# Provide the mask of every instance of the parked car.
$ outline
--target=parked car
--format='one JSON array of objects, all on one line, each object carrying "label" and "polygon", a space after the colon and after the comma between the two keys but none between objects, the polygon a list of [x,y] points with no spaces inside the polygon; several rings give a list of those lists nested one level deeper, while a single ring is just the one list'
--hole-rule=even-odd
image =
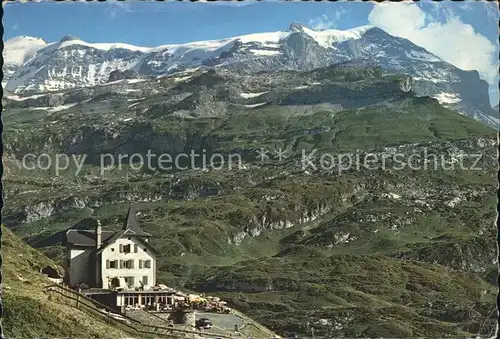
[{"label": "parked car", "polygon": [[199,328],[205,329],[209,329],[213,326],[212,325],[211,321],[207,318],[201,318],[196,321],[196,327]]}]

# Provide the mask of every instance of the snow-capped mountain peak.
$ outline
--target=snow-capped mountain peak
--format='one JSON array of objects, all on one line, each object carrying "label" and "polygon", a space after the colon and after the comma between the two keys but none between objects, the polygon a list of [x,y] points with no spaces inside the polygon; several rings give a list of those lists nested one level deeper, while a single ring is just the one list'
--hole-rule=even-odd
[{"label": "snow-capped mountain peak", "polygon": [[16,65],[21,65],[28,61],[38,50],[44,47],[47,43],[43,39],[34,37],[24,36],[20,36],[7,40],[4,44],[4,50],[3,55],[5,64]]},{"label": "snow-capped mountain peak", "polygon": [[17,70],[34,56],[36,52],[46,46],[47,43],[42,39],[28,36],[20,36],[7,40],[4,44],[3,56],[4,60],[4,65],[3,69],[4,75],[2,86],[3,84],[4,88],[8,80],[15,74]]},{"label": "snow-capped mountain peak", "polygon": [[315,30],[293,22],[286,31],[256,33],[222,39],[165,45],[154,47],[142,47],[121,43],[90,43],[71,36],[65,37],[58,42],[48,43],[40,39],[28,37],[17,37],[6,42],[4,53],[5,59],[4,72],[7,80],[6,89],[17,94],[26,94],[100,85],[107,82],[111,72],[129,70],[146,77],[158,77],[195,68],[223,67],[251,72],[286,70],[308,70],[353,60],[366,59],[379,65],[387,72],[409,74],[413,76],[413,87],[417,94],[436,97],[444,104],[470,116],[477,116],[477,112],[491,113],[488,96],[488,84],[474,71],[464,71],[444,61],[423,48],[406,39],[392,36],[379,28],[371,26],[363,26],[345,30],[328,29],[324,30]]},{"label": "snow-capped mountain peak", "polygon": [[314,39],[319,45],[325,48],[332,48],[335,43],[344,42],[342,41],[361,39],[364,33],[371,29],[376,28],[370,25],[362,26],[347,30],[326,29],[324,30],[314,30],[307,27],[303,25],[296,23],[292,23],[289,28],[288,32],[302,33],[307,35]]}]

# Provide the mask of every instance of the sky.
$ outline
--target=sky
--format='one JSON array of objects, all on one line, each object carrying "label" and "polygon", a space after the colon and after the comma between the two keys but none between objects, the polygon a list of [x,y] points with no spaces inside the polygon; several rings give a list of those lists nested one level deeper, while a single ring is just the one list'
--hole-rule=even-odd
[{"label": "sky", "polygon": [[348,2],[281,2],[277,1],[213,2],[175,2],[133,1],[119,2],[114,0],[103,2],[50,2],[43,0],[37,2],[21,3],[22,2],[4,4],[4,40],[21,35],[39,37],[48,42],[58,41],[64,36],[70,34],[88,42],[120,42],[141,46],[154,46],[204,40],[218,39],[258,32],[287,30],[293,21],[315,29],[347,29],[368,24],[382,28],[390,34],[406,38],[448,62],[464,70],[477,70],[482,78],[490,83],[490,99],[494,105],[498,104],[498,6],[494,3],[467,1],[460,3],[447,1],[439,2],[427,1],[400,3]]}]

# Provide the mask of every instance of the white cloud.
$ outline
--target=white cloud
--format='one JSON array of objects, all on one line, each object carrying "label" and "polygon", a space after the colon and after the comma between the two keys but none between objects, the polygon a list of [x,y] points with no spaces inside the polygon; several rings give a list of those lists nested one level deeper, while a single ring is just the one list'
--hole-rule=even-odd
[{"label": "white cloud", "polygon": [[342,18],[342,17],[348,13],[348,10],[347,10],[343,8],[338,8],[335,12],[334,18],[332,18],[324,14],[322,16],[312,19],[309,20],[308,25],[311,28],[315,30],[333,29],[337,27],[337,22],[339,22]]},{"label": "white cloud", "polygon": [[131,11],[129,3],[124,1],[110,0],[106,1],[106,3],[107,7],[105,11],[109,13],[110,19],[114,19],[120,12],[129,12]]},{"label": "white cloud", "polygon": [[496,49],[492,42],[474,30],[472,26],[464,23],[457,17],[452,14],[447,15],[445,23],[440,22],[419,8],[415,3],[385,3],[385,6],[374,6],[368,17],[370,24],[378,27],[395,36],[403,37],[424,48],[444,60],[464,70],[477,70],[483,78],[491,84],[498,80],[498,66],[495,53]]},{"label": "white cloud", "polygon": [[315,30],[319,30],[335,28],[336,27],[334,22],[330,21],[327,16],[324,13],[322,16],[309,20],[308,26],[313,29]]}]

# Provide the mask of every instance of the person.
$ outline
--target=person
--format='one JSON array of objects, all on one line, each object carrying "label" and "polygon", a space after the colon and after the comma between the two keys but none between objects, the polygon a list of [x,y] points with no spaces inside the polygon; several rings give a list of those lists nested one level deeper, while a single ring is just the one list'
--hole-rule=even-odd
[{"label": "person", "polygon": [[139,281],[140,285],[140,288],[139,288],[142,292],[144,290],[144,286],[142,281]]}]

